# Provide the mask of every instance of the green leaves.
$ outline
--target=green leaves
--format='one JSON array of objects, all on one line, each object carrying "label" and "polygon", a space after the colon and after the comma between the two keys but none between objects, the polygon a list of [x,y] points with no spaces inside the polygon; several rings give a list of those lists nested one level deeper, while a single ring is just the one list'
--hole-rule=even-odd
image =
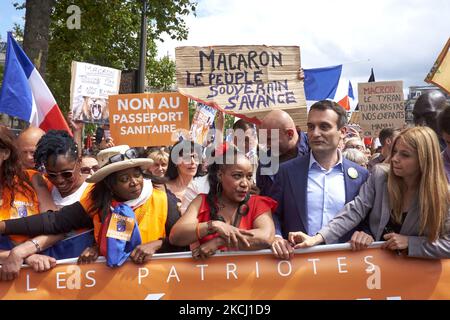
[{"label": "green leaves", "polygon": [[[47,64],[46,79],[61,109],[65,111],[69,109],[71,69],[72,60],[80,61],[125,70],[137,69],[139,61],[139,41],[142,1],[138,0],[56,0],[51,17],[49,49],[49,55]],[[167,33],[172,37],[179,40],[186,39],[188,31],[184,21],[185,17],[195,10],[196,4],[189,0],[148,0],[148,7],[147,14],[149,22],[148,26],[147,53],[147,77],[151,86],[167,91],[175,81],[175,63],[168,58],[164,58],[159,61],[156,59],[157,51],[155,40],[160,38],[163,33]],[[81,10],[81,29],[68,29],[66,23],[70,15],[66,11],[68,7],[73,4],[79,6]]]}]

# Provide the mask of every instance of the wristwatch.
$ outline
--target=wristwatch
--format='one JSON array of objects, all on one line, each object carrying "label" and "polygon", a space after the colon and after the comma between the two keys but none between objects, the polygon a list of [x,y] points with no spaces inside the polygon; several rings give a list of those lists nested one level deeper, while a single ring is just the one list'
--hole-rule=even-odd
[{"label": "wristwatch", "polygon": [[37,252],[38,254],[41,250],[41,248],[37,240],[33,239],[29,239],[29,241],[33,243],[35,246],[37,250],[36,254]]}]

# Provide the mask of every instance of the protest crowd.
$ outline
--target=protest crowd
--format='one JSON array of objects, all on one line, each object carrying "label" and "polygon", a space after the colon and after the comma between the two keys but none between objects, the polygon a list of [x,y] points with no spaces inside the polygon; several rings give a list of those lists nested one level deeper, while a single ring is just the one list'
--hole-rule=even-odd
[{"label": "protest crowd", "polygon": [[[223,114],[218,112],[213,141],[206,147],[183,137],[171,146],[131,148],[125,145],[115,145],[112,138],[97,133],[88,155],[82,155],[87,146],[76,140],[83,125],[69,117],[74,136],[63,130],[44,131],[31,126],[16,136],[5,126],[0,127],[2,196],[2,214],[0,228],[2,235],[1,280],[11,280],[18,276],[22,263],[30,265],[37,271],[46,271],[55,266],[57,259],[79,256],[78,263],[91,263],[101,255],[107,257],[107,264],[112,267],[120,266],[129,258],[139,265],[157,253],[192,251],[193,259],[205,259],[221,251],[270,249],[280,259],[291,259],[295,249],[321,244],[349,242],[354,250],[362,250],[375,241],[384,240],[383,247],[411,257],[434,258],[450,258],[449,158],[450,140],[450,107],[444,103],[437,106],[432,99],[425,104],[419,99],[414,110],[415,126],[407,128],[389,128],[379,131],[379,147],[366,146],[355,126],[348,126],[345,110],[335,102],[328,100],[318,101],[310,107],[305,131],[298,129],[289,114],[280,110],[270,111],[257,126],[240,118],[223,140]],[[267,173],[268,163],[261,164],[257,157],[263,153],[280,162],[278,170]],[[265,145],[258,141],[258,130],[278,131],[278,139],[268,139]],[[73,243],[57,250],[53,246],[63,239],[69,239]],[[433,117],[424,118],[430,111],[435,113]]]},{"label": "protest crowd", "polygon": [[[180,132],[170,144],[151,143],[133,147],[117,142],[120,122],[99,122],[94,136],[82,137],[86,120],[74,111],[66,116],[71,130],[44,130],[32,125],[15,136],[9,128],[0,125],[0,235],[0,280],[7,281],[17,278],[24,263],[39,273],[54,268],[57,260],[77,257],[79,264],[93,263],[100,256],[105,256],[108,267],[119,267],[129,260],[141,265],[157,253],[192,252],[192,259],[206,259],[220,252],[246,251],[269,249],[277,259],[291,260],[297,249],[323,244],[350,243],[352,250],[363,250],[376,241],[384,241],[382,248],[408,257],[441,259],[450,257],[450,105],[438,94],[432,92],[421,95],[414,106],[414,126],[384,127],[368,140],[360,126],[348,123],[346,109],[330,99],[321,99],[310,106],[303,127],[287,112],[275,107],[256,122],[245,116],[235,118],[233,128],[224,131],[224,109],[209,107],[199,103],[196,112],[203,108],[205,116],[195,114],[188,134]],[[269,104],[271,90],[277,92],[288,88],[287,80],[284,85],[261,87]],[[174,100],[166,104],[162,97],[158,107],[176,108]],[[159,104],[149,99],[146,106],[151,110]],[[240,106],[249,104],[251,100],[240,100]],[[139,108],[130,101],[130,108]],[[125,109],[125,102],[117,103]]]}]

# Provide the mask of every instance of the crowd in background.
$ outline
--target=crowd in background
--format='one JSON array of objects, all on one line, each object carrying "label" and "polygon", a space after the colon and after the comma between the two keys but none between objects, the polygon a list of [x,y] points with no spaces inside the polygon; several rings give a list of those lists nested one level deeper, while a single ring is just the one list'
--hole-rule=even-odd
[{"label": "crowd in background", "polygon": [[[194,259],[204,259],[220,251],[271,249],[274,255],[281,259],[290,259],[297,248],[322,244],[350,242],[352,249],[361,251],[375,241],[385,241],[382,247],[407,256],[429,258],[450,258],[450,106],[439,95],[425,94],[417,102],[413,113],[416,126],[408,128],[384,128],[367,146],[358,125],[348,125],[346,111],[333,101],[321,100],[310,107],[306,128],[298,128],[288,113],[278,110],[269,112],[257,126],[241,119],[235,122],[231,137],[222,140],[223,133],[205,147],[185,138],[169,146],[131,148],[113,143],[108,126],[98,126],[95,136],[82,140],[83,124],[69,119],[73,132],[73,136],[64,131],[44,131],[30,126],[16,137],[5,127],[0,127],[0,234],[1,280],[11,280],[18,276],[22,263],[30,265],[37,271],[45,271],[54,267],[58,258],[78,257],[79,263],[90,263],[105,255],[109,267],[121,266],[128,258],[139,264],[162,252],[191,251]],[[258,132],[267,129],[267,141],[258,141]]]}]

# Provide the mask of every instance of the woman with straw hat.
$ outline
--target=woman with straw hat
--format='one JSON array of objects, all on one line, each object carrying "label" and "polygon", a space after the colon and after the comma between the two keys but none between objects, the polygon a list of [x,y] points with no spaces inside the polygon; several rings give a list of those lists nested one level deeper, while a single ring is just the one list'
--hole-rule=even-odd
[{"label": "woman with straw hat", "polygon": [[47,212],[34,219],[19,219],[15,222],[10,220],[0,227],[0,232],[7,234],[23,234],[30,235],[62,233],[81,228],[94,227],[96,245],[85,250],[79,258],[80,263],[93,262],[100,254],[106,257],[108,266],[114,267],[122,265],[129,257],[136,263],[142,263],[156,252],[178,251],[183,249],[171,246],[168,241],[168,237],[171,227],[179,219],[179,213],[175,204],[169,201],[165,192],[153,189],[151,180],[144,179],[141,167],[148,167],[153,161],[147,158],[139,159],[135,150],[125,145],[121,145],[102,150],[97,157],[99,164],[101,168],[85,181],[93,183],[90,191],[79,201],[56,212]]}]

